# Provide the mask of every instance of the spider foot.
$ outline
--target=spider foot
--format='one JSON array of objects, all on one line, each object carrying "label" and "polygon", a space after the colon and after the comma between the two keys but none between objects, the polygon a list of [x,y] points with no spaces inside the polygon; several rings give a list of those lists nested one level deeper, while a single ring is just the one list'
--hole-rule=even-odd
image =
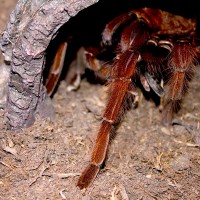
[{"label": "spider foot", "polygon": [[78,181],[77,185],[81,190],[85,188],[89,187],[89,186],[93,181],[96,177],[99,171],[99,166],[93,164],[89,164],[86,168],[82,173]]}]

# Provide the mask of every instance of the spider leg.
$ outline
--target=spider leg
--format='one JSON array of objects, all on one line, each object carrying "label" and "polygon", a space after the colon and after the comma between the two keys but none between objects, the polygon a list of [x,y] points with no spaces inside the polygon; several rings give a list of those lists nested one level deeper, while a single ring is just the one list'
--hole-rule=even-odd
[{"label": "spider leg", "polygon": [[137,62],[140,60],[140,56],[138,52],[135,52],[128,50],[123,54],[121,55],[119,59],[115,62],[111,70],[111,74],[112,80],[109,85],[110,89],[110,94],[105,111],[103,116],[103,120],[100,127],[95,145],[92,152],[90,164],[86,168],[83,172],[79,179],[77,186],[81,189],[86,188],[92,183],[99,171],[102,164],[105,159],[106,153],[110,138],[110,133],[114,125],[118,122],[121,112],[129,87],[132,83],[130,78],[135,75],[135,70]]},{"label": "spider leg", "polygon": [[100,59],[97,59],[97,56],[101,54],[101,52],[100,50],[96,48],[87,47],[82,47],[78,50],[77,54],[76,59],[70,64],[68,72],[65,80],[68,86],[67,87],[67,91],[69,92],[73,90],[77,90],[79,88],[81,80],[81,76],[84,74],[86,69],[89,69],[95,72],[95,76],[100,80],[104,82],[108,78],[109,68],[110,67],[107,63]]},{"label": "spider leg", "polygon": [[50,72],[45,85],[46,87],[48,96],[51,96],[55,88],[61,74],[63,68],[65,57],[67,47],[67,43],[66,42],[62,42],[59,47],[57,52],[56,53],[53,63],[50,69]]},{"label": "spider leg", "polygon": [[[110,78],[111,80],[109,84],[110,92],[109,97],[103,117],[103,120],[100,126],[95,145],[92,152],[90,163],[83,172],[80,177],[78,181],[77,185],[80,189],[87,188],[93,181],[97,175],[103,162],[105,159],[110,138],[110,133],[113,127],[118,123],[120,118],[123,113],[123,108],[125,108],[127,95],[130,93],[135,94],[136,92],[132,82],[132,79],[136,78],[137,74],[136,71],[137,65],[141,60],[141,56],[138,50],[139,47],[143,45],[146,41],[148,37],[144,37],[144,35],[149,35],[145,32],[149,30],[143,21],[139,20],[131,25],[132,30],[127,34],[124,31],[122,34],[122,38],[120,42],[121,47],[126,45],[126,51],[124,48],[124,51],[116,57],[115,61],[110,69]],[[141,30],[137,30],[139,26]]]},{"label": "spider leg", "polygon": [[86,66],[89,70],[90,69],[95,72],[95,74],[99,79],[104,80],[104,81],[108,79],[109,74],[109,70],[111,66],[111,65],[102,59],[98,58],[99,55],[102,55],[102,53],[99,49],[93,48],[86,48],[85,50]]},{"label": "spider leg", "polygon": [[173,113],[179,106],[181,100],[183,96],[187,91],[189,86],[189,82],[190,82],[194,74],[195,58],[196,57],[194,49],[189,41],[185,40],[180,40],[176,42],[175,42],[174,46],[169,57],[168,63],[169,71],[170,69],[170,74],[169,78],[165,84],[165,88],[166,88],[165,92],[166,94],[164,98],[165,103],[163,111],[163,120],[162,120],[164,125],[167,125],[171,123]]},{"label": "spider leg", "polygon": [[124,13],[116,17],[107,24],[104,29],[102,33],[102,40],[104,45],[111,45],[112,43],[112,37],[116,30],[123,24],[127,22],[131,19],[133,18],[133,14],[135,18],[136,17],[134,13],[130,11],[129,13]]},{"label": "spider leg", "polygon": [[77,90],[79,88],[81,81],[81,77],[84,73],[86,68],[86,64],[85,49],[84,47],[81,47],[77,52],[75,60],[70,64],[65,80],[67,84],[67,92],[74,91],[72,90]]}]

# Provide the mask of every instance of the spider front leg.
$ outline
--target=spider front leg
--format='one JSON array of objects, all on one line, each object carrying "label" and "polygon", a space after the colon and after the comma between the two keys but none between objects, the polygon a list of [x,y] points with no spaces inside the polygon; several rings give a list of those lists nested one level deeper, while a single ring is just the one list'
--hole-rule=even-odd
[{"label": "spider front leg", "polygon": [[90,163],[83,172],[78,182],[77,186],[81,189],[86,188],[92,183],[99,171],[102,164],[105,159],[108,145],[110,138],[110,133],[113,127],[118,121],[128,92],[131,87],[131,79],[135,74],[136,68],[136,64],[141,60],[139,53],[131,50],[128,50],[120,56],[113,65],[111,69],[111,77],[112,79],[109,86],[110,88],[110,94],[105,111],[103,116],[103,120],[100,127],[95,145],[92,152]]},{"label": "spider front leg", "polygon": [[166,125],[170,124],[172,120],[172,116],[175,110],[176,111],[180,105],[180,102],[183,96],[187,91],[189,86],[189,82],[192,78],[194,73],[195,59],[196,55],[194,49],[190,43],[186,40],[180,40],[175,43],[168,61],[169,74],[169,78],[167,82],[166,83],[166,90],[165,103],[163,111],[163,124]]},{"label": "spider front leg", "polygon": [[[110,89],[110,94],[103,117],[103,121],[102,122],[98,133],[96,142],[92,152],[90,163],[83,172],[79,179],[77,186],[81,189],[86,188],[92,183],[99,171],[102,164],[105,159],[108,146],[112,129],[117,122],[119,122],[120,116],[121,118],[122,110],[125,106],[126,100],[127,95],[131,93],[135,94],[136,92],[131,80],[136,78],[136,66],[138,62],[142,59],[140,54],[139,49],[147,40],[149,36],[149,28],[145,20],[141,19],[138,19],[132,23],[128,27],[123,30],[121,35],[121,39],[119,43],[119,49],[122,53],[116,56],[115,62],[110,68],[110,76],[111,80],[109,85]],[[112,24],[111,27],[115,27]],[[111,33],[113,33],[113,29],[112,29]]]}]

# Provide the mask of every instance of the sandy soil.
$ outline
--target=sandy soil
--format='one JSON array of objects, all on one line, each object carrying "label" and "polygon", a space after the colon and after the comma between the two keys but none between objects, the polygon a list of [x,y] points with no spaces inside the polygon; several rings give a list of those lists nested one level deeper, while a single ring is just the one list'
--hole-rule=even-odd
[{"label": "sandy soil", "polygon": [[[67,93],[65,83],[62,82],[52,100],[55,110],[55,118],[53,122],[47,119],[45,120],[38,118],[33,126],[23,130],[18,135],[6,129],[5,123],[3,115],[4,111],[1,109],[0,116],[0,200],[60,200],[64,199],[71,200],[135,200],[139,199],[148,200],[196,200],[200,199],[200,107],[199,78],[195,78],[191,85],[191,88],[183,103],[182,108],[175,118],[175,124],[168,128],[161,126],[161,113],[152,101],[147,100],[140,94],[139,106],[130,110],[126,115],[110,145],[105,167],[101,171],[91,187],[85,191],[80,191],[76,186],[77,180],[81,172],[88,163],[91,151],[101,119],[101,115],[104,108],[107,95],[105,86],[91,84],[83,80],[79,91]],[[0,30],[3,30],[8,16],[16,1],[6,1],[0,0]]]}]

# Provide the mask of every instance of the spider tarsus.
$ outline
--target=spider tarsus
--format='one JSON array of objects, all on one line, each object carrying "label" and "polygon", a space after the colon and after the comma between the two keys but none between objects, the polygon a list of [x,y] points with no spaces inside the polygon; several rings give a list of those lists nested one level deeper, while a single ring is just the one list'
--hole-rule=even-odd
[{"label": "spider tarsus", "polygon": [[93,164],[89,164],[82,173],[80,177],[79,178],[77,185],[81,190],[85,188],[88,188],[96,177],[99,171],[100,167],[96,165]]}]

